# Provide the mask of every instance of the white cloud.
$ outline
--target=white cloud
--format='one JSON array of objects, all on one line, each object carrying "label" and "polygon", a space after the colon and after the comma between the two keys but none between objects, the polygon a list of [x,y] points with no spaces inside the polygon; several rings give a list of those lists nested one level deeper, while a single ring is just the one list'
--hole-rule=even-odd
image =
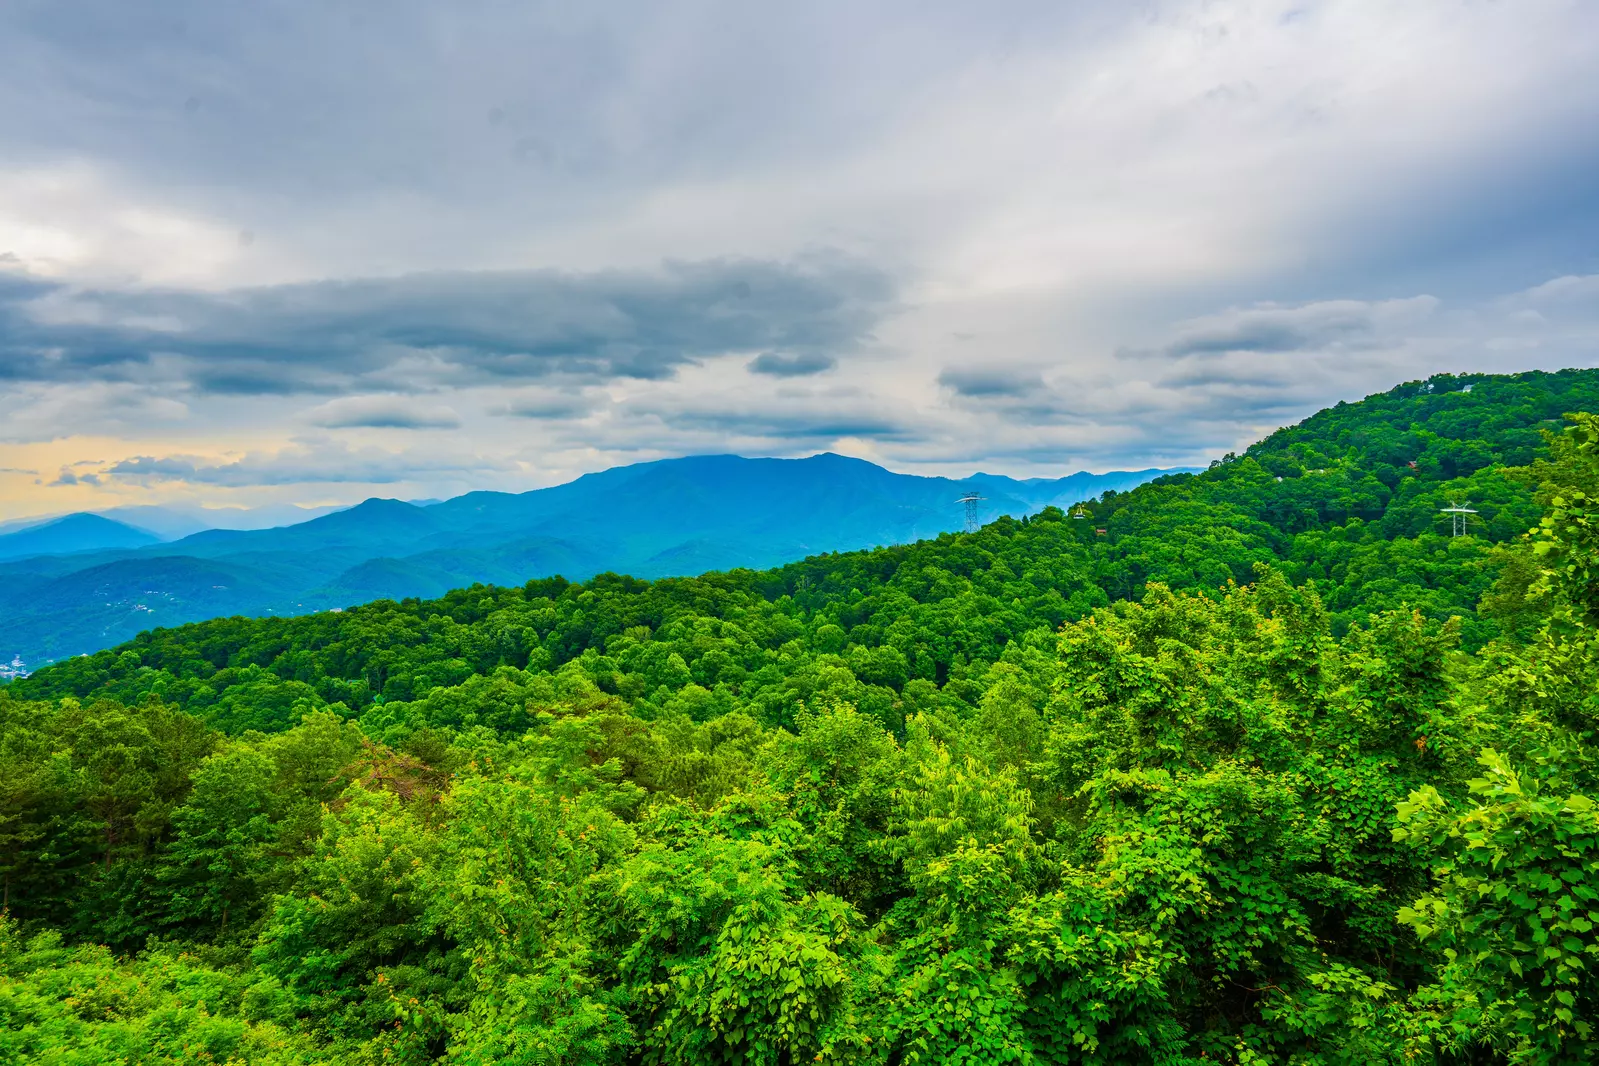
[{"label": "white cloud", "polygon": [[[98,167],[81,159],[24,169],[0,169],[0,252],[10,257],[10,262],[38,276],[101,283],[178,284],[208,288],[224,275],[238,280],[254,270],[238,269],[244,256],[239,232],[218,219],[124,189]],[[253,257],[258,264],[262,256],[258,249]]]},{"label": "white cloud", "polygon": [[1568,308],[1592,321],[1599,319],[1599,273],[1585,276],[1565,275],[1529,289],[1515,298],[1519,302],[1536,305]]}]

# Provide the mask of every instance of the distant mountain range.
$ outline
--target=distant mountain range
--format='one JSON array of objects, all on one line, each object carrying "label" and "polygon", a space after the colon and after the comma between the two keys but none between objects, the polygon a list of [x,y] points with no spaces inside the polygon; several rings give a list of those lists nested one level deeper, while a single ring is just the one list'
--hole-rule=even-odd
[{"label": "distant mountain range", "polygon": [[[152,534],[158,540],[171,540],[214,528],[237,529],[261,529],[298,523],[344,508],[340,506],[305,507],[292,504],[272,504],[252,508],[234,507],[204,507],[178,504],[125,506],[94,512],[94,516],[132,527],[141,532]],[[6,535],[43,526],[65,518],[74,518],[80,515],[49,515],[0,522],[0,544]],[[120,547],[115,542],[91,547]],[[51,551],[79,550],[72,548],[58,548]]]},{"label": "distant mountain range", "polygon": [[162,539],[149,531],[95,514],[77,513],[39,523],[0,536],[0,560],[10,560],[45,554],[73,553],[96,550],[134,548],[160,543]]},{"label": "distant mountain range", "polygon": [[576,581],[608,570],[655,578],[739,567],[764,568],[818,553],[913,541],[963,527],[960,495],[977,492],[982,522],[1006,513],[1017,516],[1129,489],[1171,470],[1149,470],[1022,480],[983,474],[960,480],[897,474],[859,459],[823,454],[797,460],[707,456],[644,463],[587,475],[565,485],[518,494],[477,492],[427,506],[380,498],[293,525],[257,530],[210,529],[164,544],[149,530],[95,515],[71,515],[0,537],[0,581],[0,663],[18,656],[29,666],[114,645],[145,629],[221,616],[305,613],[384,598],[429,597],[476,582],[510,584],[559,573]]}]

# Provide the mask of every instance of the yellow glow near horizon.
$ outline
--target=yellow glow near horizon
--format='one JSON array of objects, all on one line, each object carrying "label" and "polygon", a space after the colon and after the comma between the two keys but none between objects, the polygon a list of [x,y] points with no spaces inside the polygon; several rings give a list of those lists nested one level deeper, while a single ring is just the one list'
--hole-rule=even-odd
[{"label": "yellow glow near horizon", "polygon": [[[211,508],[249,507],[290,501],[308,507],[346,503],[362,495],[360,486],[330,486],[309,499],[306,485],[233,487],[164,481],[147,484],[103,476],[103,471],[121,461],[143,456],[184,455],[211,462],[225,462],[251,450],[277,451],[285,443],[276,439],[241,442],[230,438],[228,444],[237,446],[224,451],[198,446],[193,441],[129,440],[114,437],[84,435],[37,442],[0,444],[0,522],[79,511],[98,511],[130,506],[181,504]],[[84,480],[85,475],[95,476],[98,482]]]}]

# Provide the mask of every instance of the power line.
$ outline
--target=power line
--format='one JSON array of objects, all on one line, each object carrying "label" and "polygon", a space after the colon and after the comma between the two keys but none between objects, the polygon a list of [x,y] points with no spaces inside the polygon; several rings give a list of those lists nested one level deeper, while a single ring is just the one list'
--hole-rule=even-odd
[{"label": "power line", "polygon": [[[1469,507],[1452,502],[1450,507],[1440,509],[1440,513],[1445,513],[1451,515],[1452,536],[1458,537],[1465,534],[1468,516],[1479,512]],[[1469,504],[1469,500],[1465,502]]]},{"label": "power line", "polygon": [[986,499],[972,491],[960,498],[957,502],[965,504],[965,531],[969,533],[977,531],[980,527],[977,509],[977,504]]}]

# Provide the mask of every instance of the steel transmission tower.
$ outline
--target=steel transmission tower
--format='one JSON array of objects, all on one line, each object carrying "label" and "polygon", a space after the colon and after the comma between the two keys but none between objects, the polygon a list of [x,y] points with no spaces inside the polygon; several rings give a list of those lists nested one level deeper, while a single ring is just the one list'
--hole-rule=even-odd
[{"label": "steel transmission tower", "polygon": [[956,502],[965,504],[965,531],[969,533],[977,531],[980,527],[977,510],[977,504],[985,499],[973,491],[965,495]]},{"label": "steel transmission tower", "polygon": [[1479,512],[1464,505],[1451,502],[1450,507],[1440,509],[1442,513],[1451,515],[1452,531],[1452,536],[1458,537],[1465,533],[1468,516]]}]

